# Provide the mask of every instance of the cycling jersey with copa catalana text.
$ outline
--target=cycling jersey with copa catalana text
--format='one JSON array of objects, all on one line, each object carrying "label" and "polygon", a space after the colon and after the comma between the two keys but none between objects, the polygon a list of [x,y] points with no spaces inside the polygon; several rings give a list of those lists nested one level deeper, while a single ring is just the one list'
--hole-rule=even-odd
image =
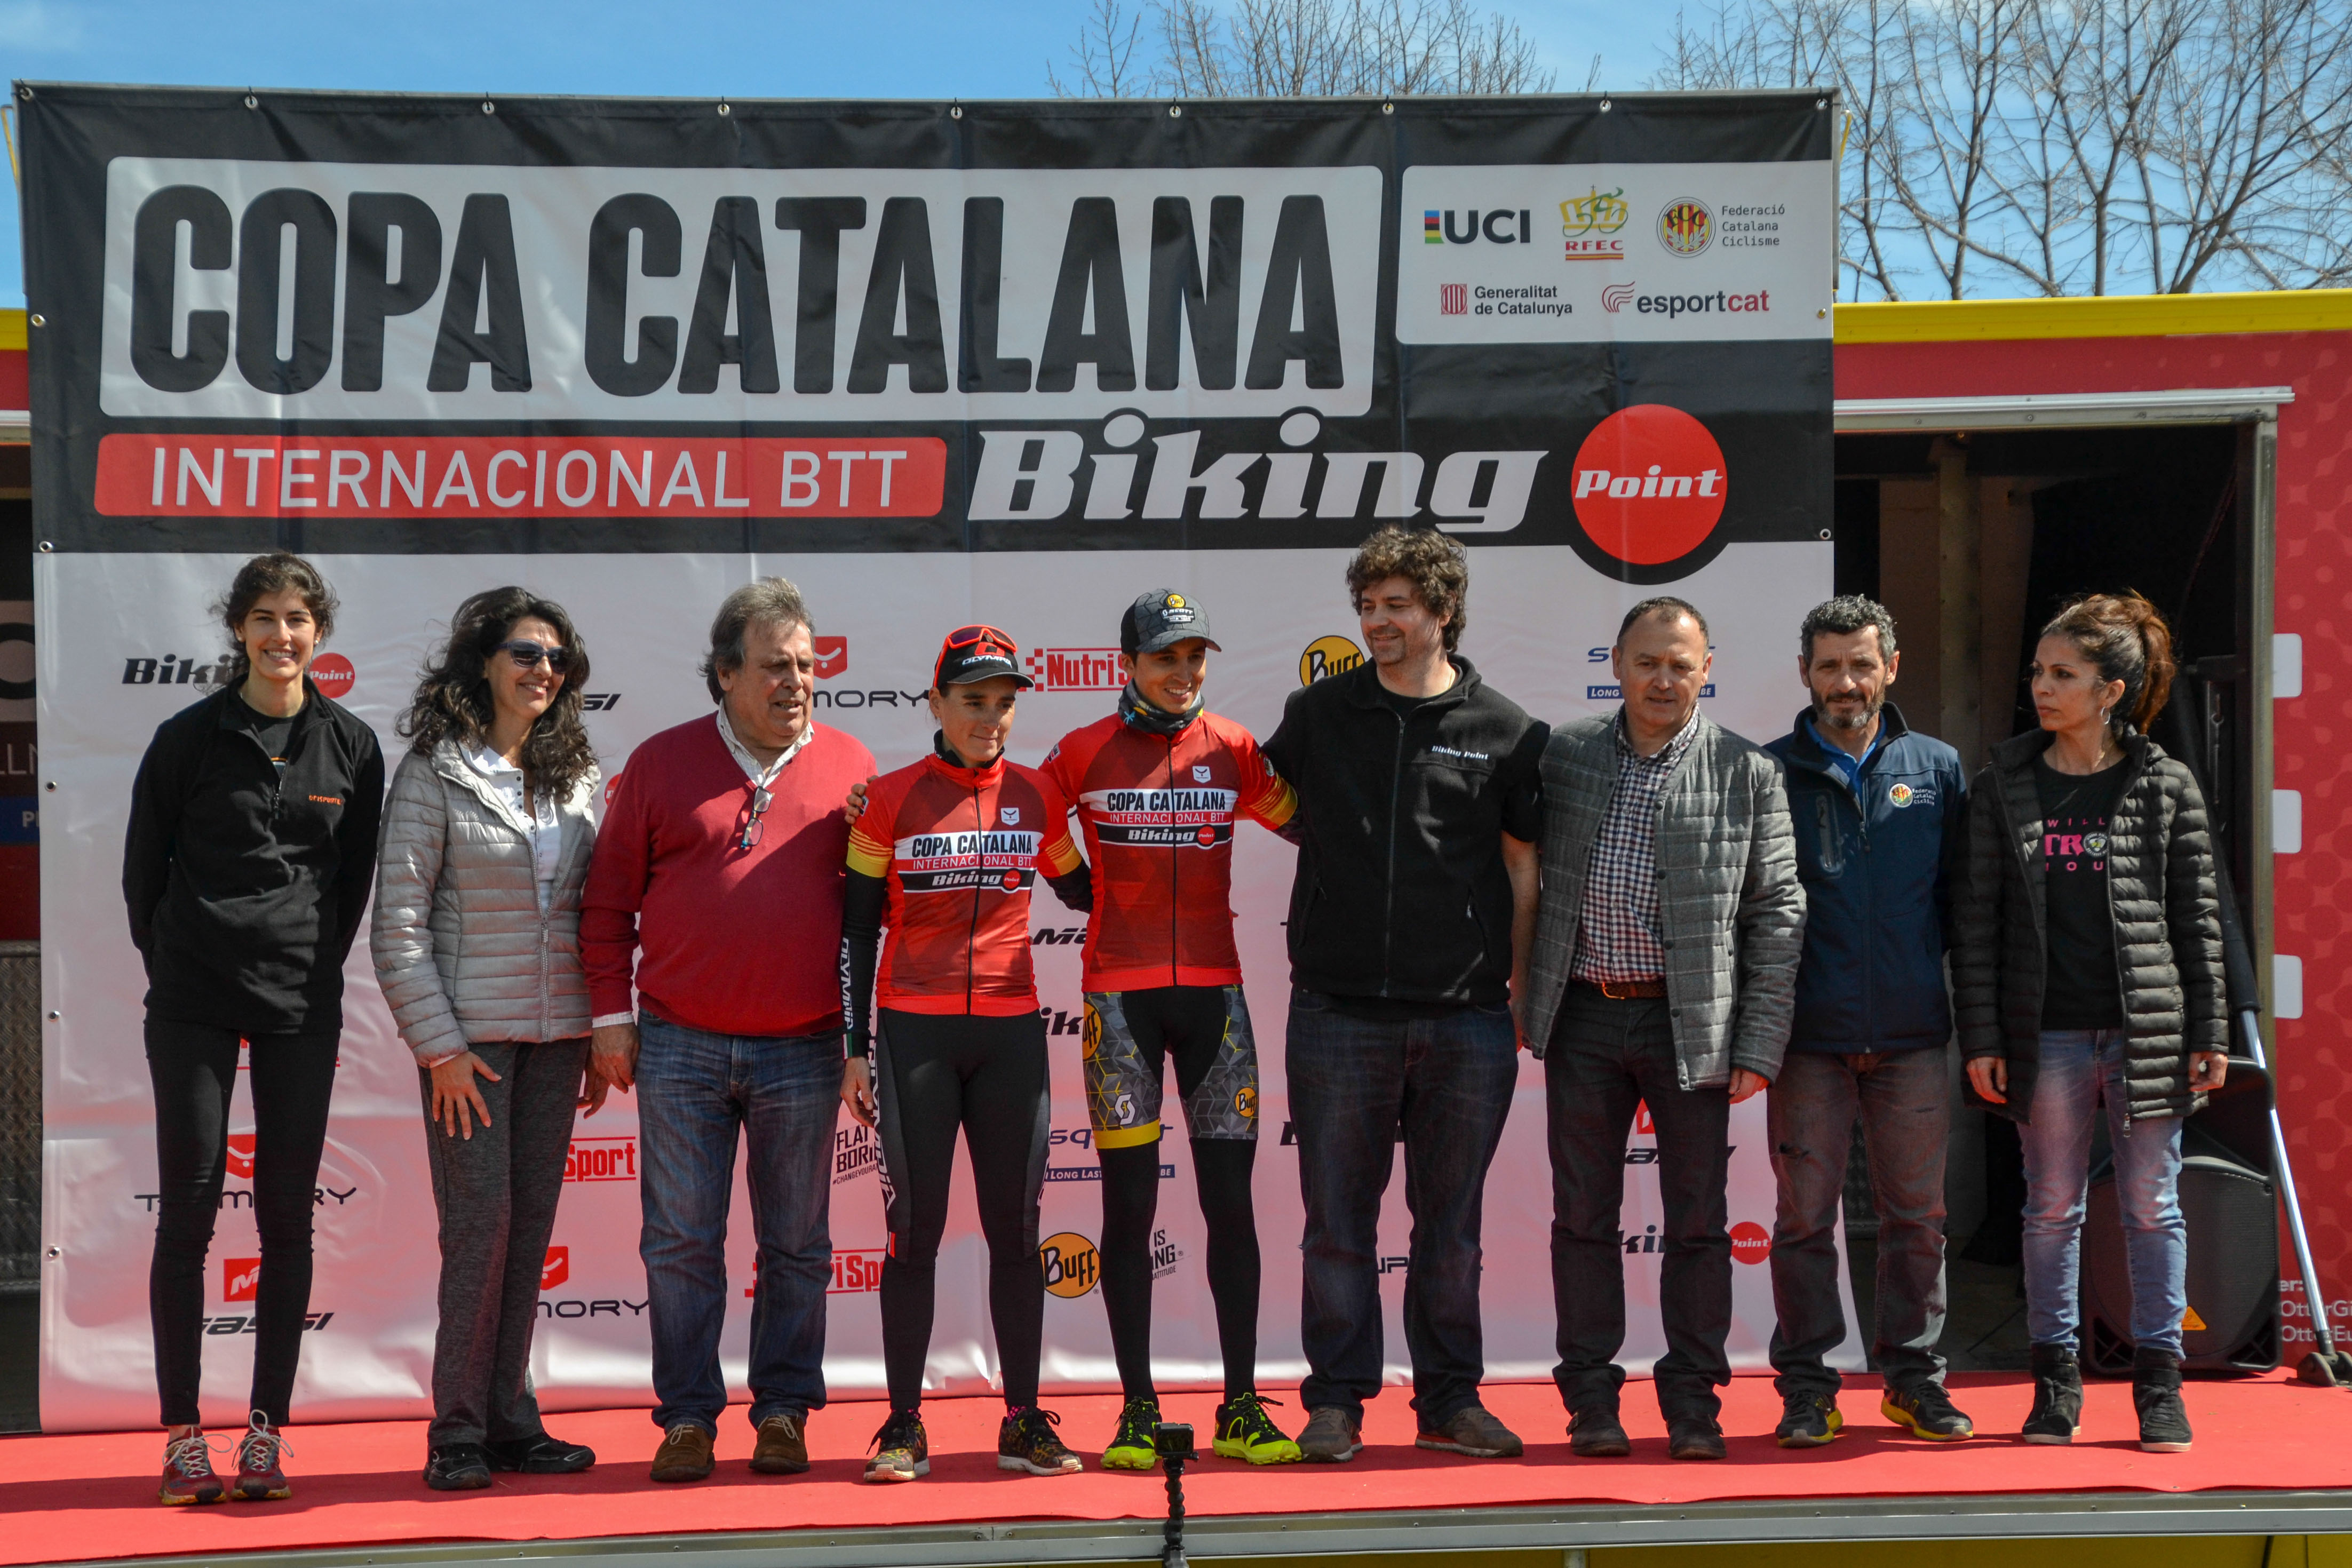
[{"label": "cycling jersey with copa catalana text", "polygon": [[1093,873],[1094,907],[1084,953],[1084,988],[1089,992],[1118,992],[1171,986],[1221,987],[1241,983],[1230,900],[1233,834],[1237,813],[1275,831],[1296,811],[1296,798],[1243,726],[1205,712],[1173,736],[1147,733],[1112,715],[1070,734],[1046,758],[1043,771],[1076,805]]},{"label": "cycling jersey with copa catalana text", "polygon": [[936,756],[877,779],[848,840],[848,869],[887,883],[888,935],[877,978],[879,1007],[918,1013],[1011,1016],[1037,1009],[1029,934],[1030,889],[1038,876],[1066,876],[1083,863],[1066,821],[1068,808],[1060,790],[1039,771],[1000,759],[982,770],[957,767]]}]

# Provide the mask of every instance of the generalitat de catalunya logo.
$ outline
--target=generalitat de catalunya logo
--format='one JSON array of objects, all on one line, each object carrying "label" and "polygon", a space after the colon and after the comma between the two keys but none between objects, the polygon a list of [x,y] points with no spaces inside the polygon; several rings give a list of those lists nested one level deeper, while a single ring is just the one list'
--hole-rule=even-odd
[{"label": "generalitat de catalunya logo", "polygon": [[1039,1245],[1039,1259],[1047,1291],[1060,1298],[1074,1299],[1086,1295],[1095,1288],[1100,1278],[1100,1260],[1095,1243],[1077,1232],[1062,1232],[1047,1238]]},{"label": "generalitat de catalunya logo", "polygon": [[1299,665],[1299,683],[1304,687],[1328,675],[1344,673],[1364,663],[1363,652],[1349,639],[1342,635],[1331,634],[1317,638],[1302,651]]},{"label": "generalitat de catalunya logo", "polygon": [[1637,566],[1657,566],[1681,559],[1701,546],[1719,523],[1727,499],[1728,479],[1722,450],[1704,423],[1689,413],[1664,404],[1633,404],[1608,416],[1586,437],[1576,456],[1571,498],[1579,522],[1593,543],[1611,557]]}]

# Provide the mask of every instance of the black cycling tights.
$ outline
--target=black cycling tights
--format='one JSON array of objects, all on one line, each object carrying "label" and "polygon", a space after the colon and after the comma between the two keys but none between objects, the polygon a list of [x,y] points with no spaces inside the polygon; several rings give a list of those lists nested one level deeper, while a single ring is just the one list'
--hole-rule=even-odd
[{"label": "black cycling tights", "polygon": [[[1205,1266],[1216,1315],[1228,1399],[1253,1390],[1261,1263],[1251,1195],[1254,1141],[1192,1140],[1191,1149],[1207,1237]],[[1160,1176],[1160,1144],[1098,1150],[1103,1179],[1102,1286],[1122,1388],[1128,1399],[1154,1396],[1150,1367],[1150,1330],[1153,1290],[1151,1244]]]},{"label": "black cycling tights", "polygon": [[1034,1011],[1009,1018],[922,1015],[885,1009],[874,1051],[881,1151],[887,1185],[890,1249],[883,1266],[879,1295],[888,1393],[895,1410],[919,1408],[934,1313],[936,1260],[948,1213],[952,1155],[959,1126],[964,1134],[982,1227],[990,1252],[990,1304],[1008,1406],[1024,1408],[1037,1399],[1045,1290],[1038,1256],[1039,1203],[1048,1138],[1050,1107],[1045,1023]]}]

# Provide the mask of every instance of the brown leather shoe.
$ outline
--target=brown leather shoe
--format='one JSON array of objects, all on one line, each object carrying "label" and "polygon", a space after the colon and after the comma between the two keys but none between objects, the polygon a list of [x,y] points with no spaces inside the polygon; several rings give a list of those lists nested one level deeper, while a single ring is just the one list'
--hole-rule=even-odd
[{"label": "brown leather shoe", "polygon": [[758,1428],[755,1449],[749,1466],[753,1471],[767,1474],[800,1474],[809,1469],[802,1414],[779,1414],[766,1418]]},{"label": "brown leather shoe", "polygon": [[670,1427],[654,1457],[649,1478],[656,1482],[691,1482],[707,1479],[714,1469],[713,1436],[694,1423],[682,1421]]}]

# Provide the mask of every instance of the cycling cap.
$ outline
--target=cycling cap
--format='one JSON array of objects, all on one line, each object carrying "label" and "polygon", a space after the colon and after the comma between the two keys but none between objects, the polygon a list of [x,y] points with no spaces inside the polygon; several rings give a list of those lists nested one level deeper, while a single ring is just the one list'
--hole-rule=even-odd
[{"label": "cycling cap", "polygon": [[1160,651],[1185,639],[1202,638],[1211,650],[1223,651],[1212,638],[1205,611],[1188,595],[1162,588],[1140,595],[1123,613],[1120,631],[1121,651],[1129,656]]}]

